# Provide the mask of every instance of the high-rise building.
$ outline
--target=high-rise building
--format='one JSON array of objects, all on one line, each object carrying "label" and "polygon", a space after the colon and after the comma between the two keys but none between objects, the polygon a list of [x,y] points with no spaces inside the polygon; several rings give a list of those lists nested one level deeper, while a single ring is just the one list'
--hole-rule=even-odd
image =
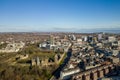
[{"label": "high-rise building", "polygon": [[98,40],[101,40],[102,38],[102,34],[98,34]]},{"label": "high-rise building", "polygon": [[54,45],[54,39],[53,35],[50,35],[50,44],[53,45]]},{"label": "high-rise building", "polygon": [[88,40],[87,38],[88,42],[92,42],[93,40],[93,36],[88,36]]},{"label": "high-rise building", "polygon": [[72,35],[73,40],[76,40],[76,36],[74,35]]}]

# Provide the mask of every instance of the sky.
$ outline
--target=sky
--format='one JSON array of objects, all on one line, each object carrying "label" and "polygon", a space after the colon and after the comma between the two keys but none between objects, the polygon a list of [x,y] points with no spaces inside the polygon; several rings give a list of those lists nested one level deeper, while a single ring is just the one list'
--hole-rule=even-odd
[{"label": "sky", "polygon": [[0,32],[62,32],[60,31],[67,32],[82,32],[86,31],[86,32],[98,30],[116,30],[120,32],[120,0],[0,0]]}]

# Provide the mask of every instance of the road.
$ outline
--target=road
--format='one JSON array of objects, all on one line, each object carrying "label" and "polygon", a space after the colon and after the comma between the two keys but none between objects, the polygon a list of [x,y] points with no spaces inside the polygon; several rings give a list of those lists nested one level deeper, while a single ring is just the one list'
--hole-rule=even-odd
[{"label": "road", "polygon": [[67,53],[67,57],[65,58],[63,62],[59,67],[53,74],[53,77],[49,80],[58,80],[60,77],[60,73],[65,66],[68,62],[70,58],[72,53],[72,49],[69,49]]}]

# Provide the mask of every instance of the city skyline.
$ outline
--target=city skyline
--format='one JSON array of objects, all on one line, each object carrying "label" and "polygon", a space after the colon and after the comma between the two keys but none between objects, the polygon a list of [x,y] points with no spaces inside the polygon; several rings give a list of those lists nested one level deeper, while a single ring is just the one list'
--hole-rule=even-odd
[{"label": "city skyline", "polygon": [[16,0],[0,0],[0,12],[1,10],[0,17],[0,32],[43,32],[62,32],[60,31],[67,32],[95,32],[100,31],[111,32],[111,30],[119,32],[120,28],[120,15],[119,17],[120,11],[120,1],[118,0],[44,0]]}]

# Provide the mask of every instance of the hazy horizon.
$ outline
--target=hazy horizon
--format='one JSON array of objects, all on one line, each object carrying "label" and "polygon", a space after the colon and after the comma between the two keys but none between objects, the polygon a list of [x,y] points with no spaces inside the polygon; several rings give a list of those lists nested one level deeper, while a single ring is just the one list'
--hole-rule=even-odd
[{"label": "hazy horizon", "polygon": [[53,32],[57,33],[55,32],[59,33],[64,32],[77,33],[98,33],[102,32],[107,33],[120,33],[120,28],[116,29],[117,28],[113,29],[86,29],[72,30],[71,31],[69,30],[67,31],[61,30],[47,31],[38,31],[40,30],[36,31],[32,30],[34,31],[1,31],[0,33],[15,33],[13,32],[18,33],[16,32],[20,33],[18,32],[22,33],[20,32],[25,32],[32,33],[30,32],[37,33],[41,32],[39,33],[44,32],[42,33],[46,32],[45,33],[49,32]]}]

